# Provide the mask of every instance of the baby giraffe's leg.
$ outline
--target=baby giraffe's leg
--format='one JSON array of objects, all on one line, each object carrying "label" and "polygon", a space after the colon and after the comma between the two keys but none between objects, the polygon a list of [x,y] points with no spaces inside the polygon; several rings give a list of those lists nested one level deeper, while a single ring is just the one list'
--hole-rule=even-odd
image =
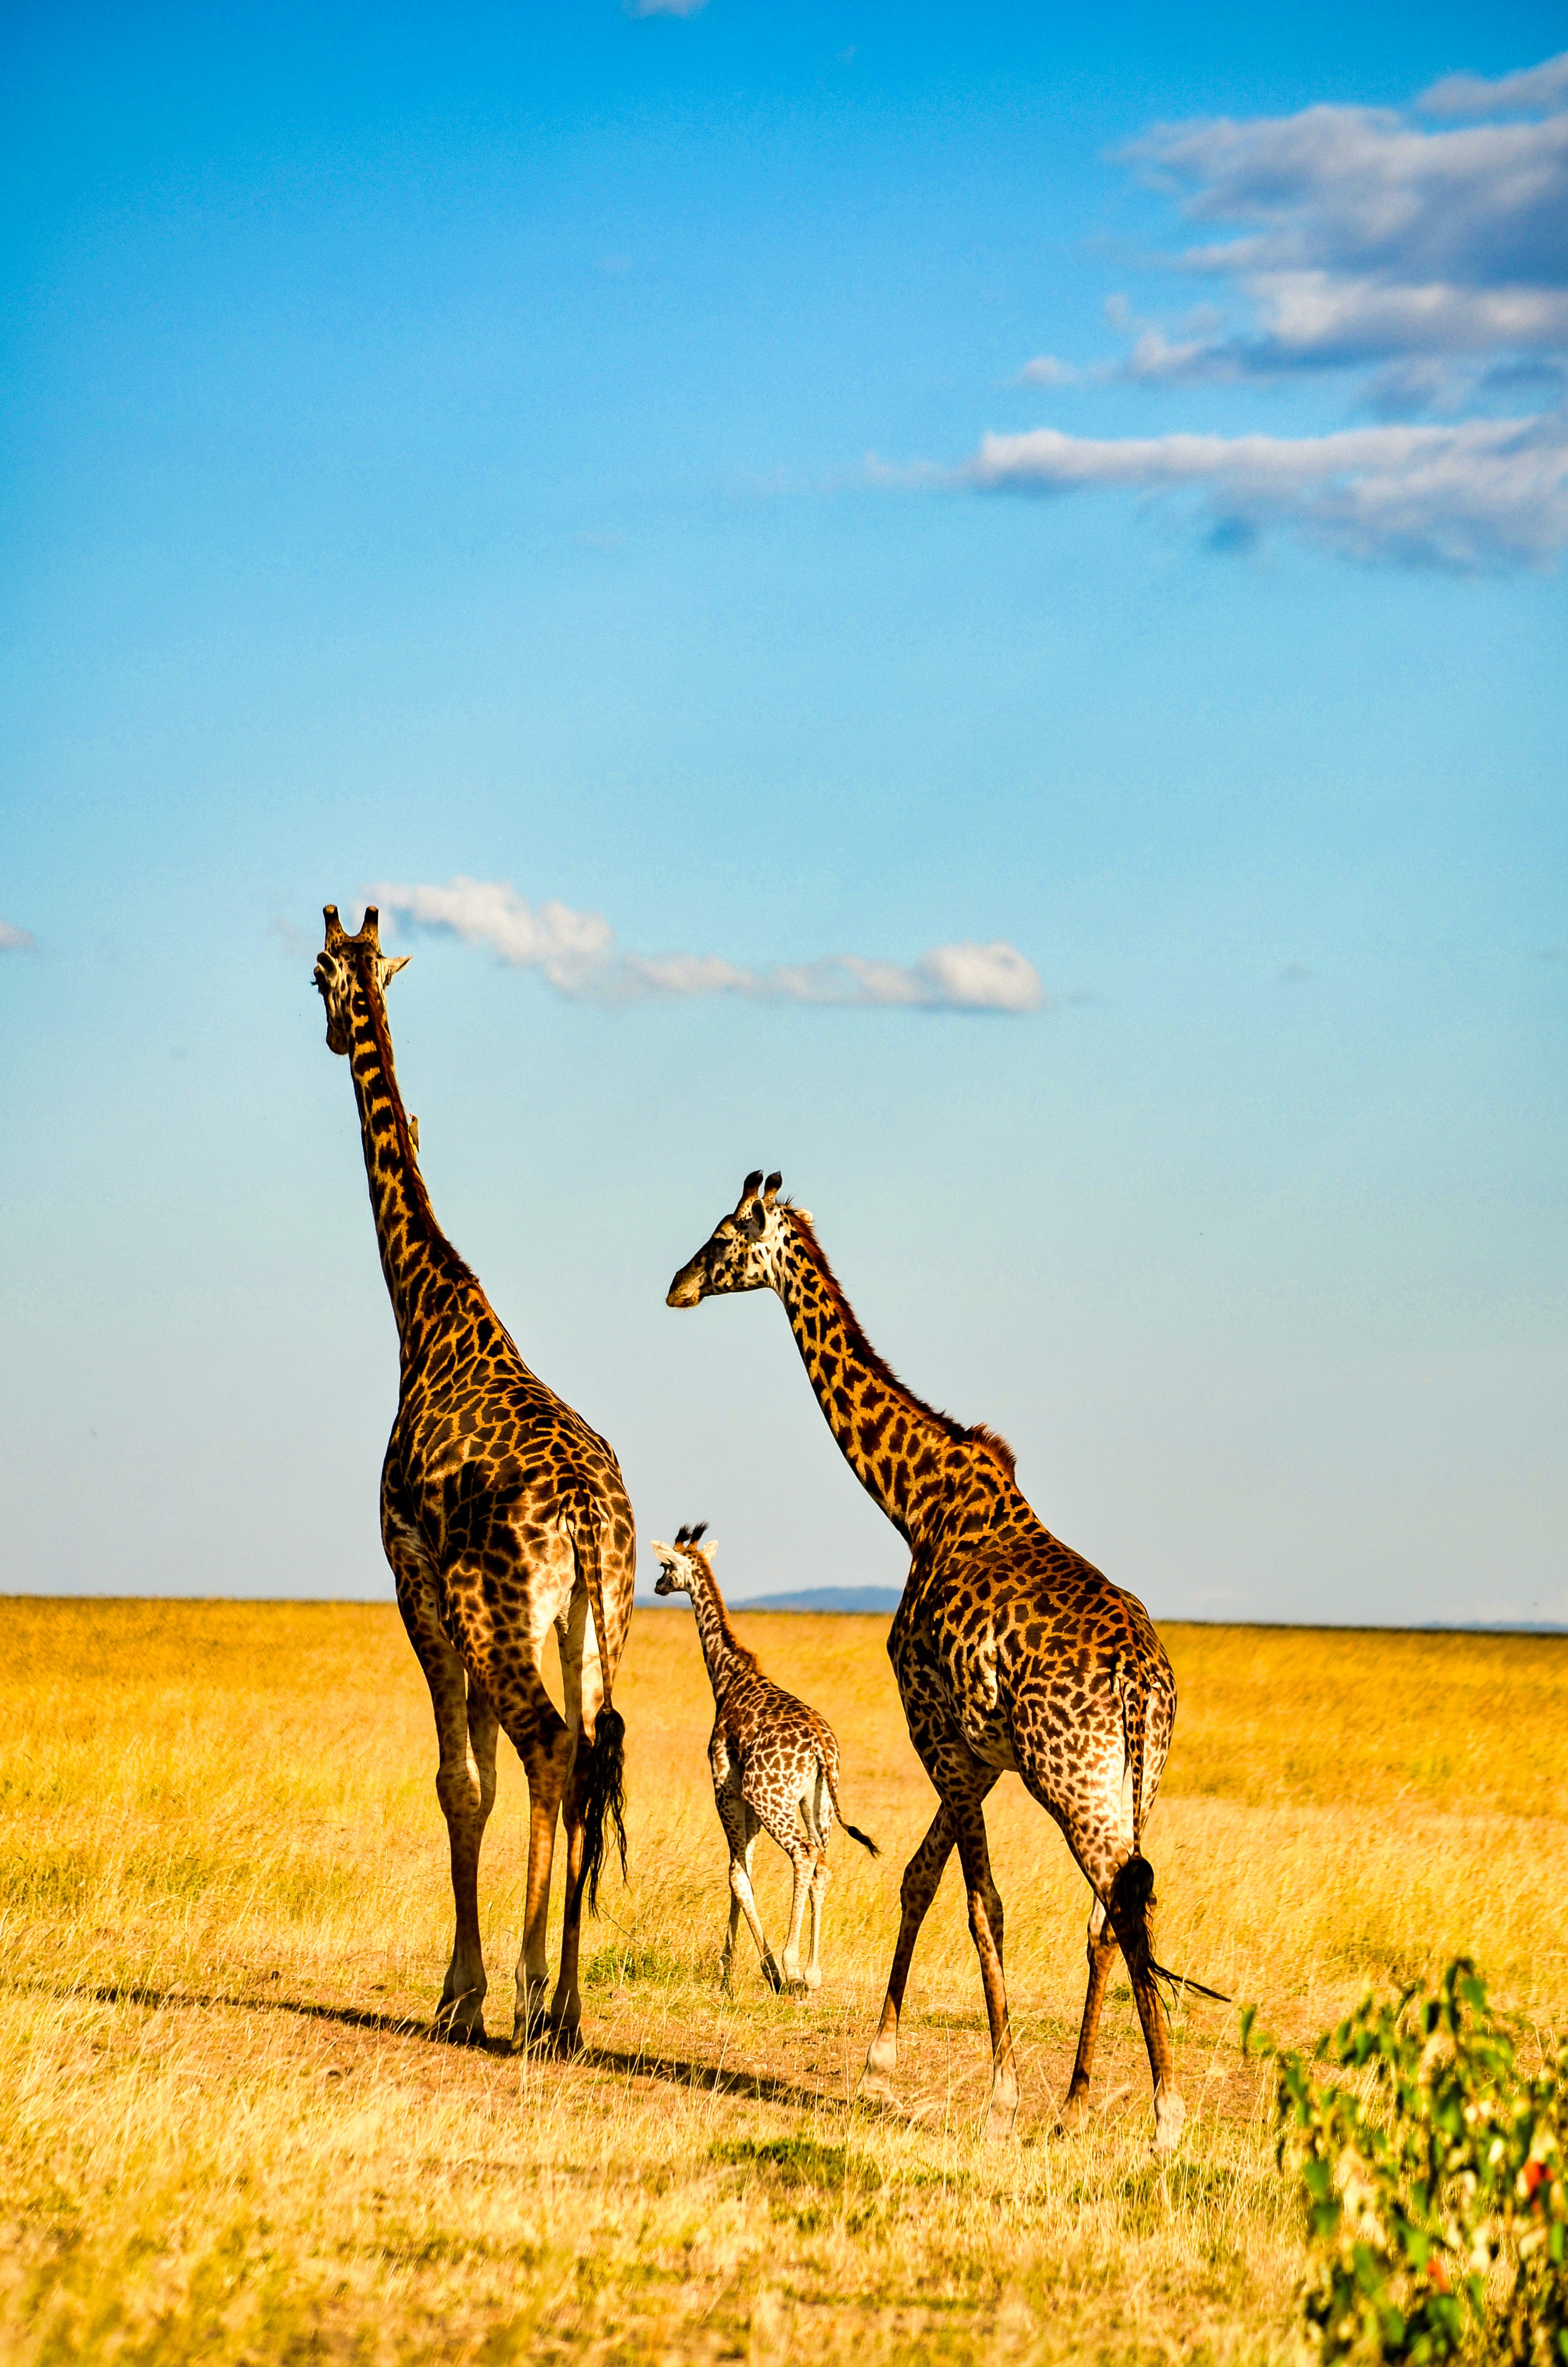
[{"label": "baby giraffe's leg", "polygon": [[729,1879],[732,1897],[730,1932],[725,1959],[727,1969],[738,1916],[744,1914],[758,1951],[764,1975],[772,1989],[783,1987],[783,1975],[777,1958],[767,1945],[756,1905],[751,1878],[751,1862],[757,1823],[745,1802],[732,1793],[720,1799],[720,1812],[730,1845]]},{"label": "baby giraffe's leg", "polygon": [[799,1966],[800,1938],[808,1894],[813,1853],[803,1838],[792,1813],[798,1803],[792,1800],[790,1812],[785,1810],[775,1796],[748,1800],[746,1804],[791,1863],[792,1888],[789,1931],[783,1954],[780,1986],[798,1990],[805,1987]]},{"label": "baby giraffe's leg", "polygon": [[819,1764],[804,1805],[813,1843],[814,1858],[810,1881],[811,1937],[809,1959],[802,1974],[807,1988],[813,1991],[822,1986],[820,1950],[823,1904],[830,1874],[827,1860],[828,1844],[833,1824],[833,1810],[823,1772]]}]

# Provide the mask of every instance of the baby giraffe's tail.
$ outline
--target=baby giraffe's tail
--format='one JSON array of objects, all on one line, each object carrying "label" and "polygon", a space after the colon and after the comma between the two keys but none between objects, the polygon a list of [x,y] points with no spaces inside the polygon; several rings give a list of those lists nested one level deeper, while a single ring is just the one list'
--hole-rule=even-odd
[{"label": "baby giraffe's tail", "polygon": [[834,1762],[824,1751],[820,1756],[820,1761],[836,1818],[844,1831],[874,1857],[881,1856],[880,1847],[870,1837],[848,1822],[844,1813],[838,1795]]}]

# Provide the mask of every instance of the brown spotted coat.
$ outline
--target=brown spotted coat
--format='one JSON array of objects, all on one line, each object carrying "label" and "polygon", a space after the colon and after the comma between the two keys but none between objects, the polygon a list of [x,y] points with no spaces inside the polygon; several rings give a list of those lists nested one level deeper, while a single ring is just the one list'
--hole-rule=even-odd
[{"label": "brown spotted coat", "polygon": [[812,1388],[846,1460],[911,1547],[910,1573],[887,1642],[912,1739],[941,1803],[903,1879],[901,1923],[881,2024],[869,2054],[862,2092],[891,2099],[900,2010],[916,1937],[951,1850],[959,1849],[991,2029],[993,2076],[988,2127],[995,2135],[1012,2127],[1018,2093],[1003,1969],[1003,1914],[988,1856],[983,1802],[1001,1774],[1013,1770],[1060,1827],[1094,1894],[1088,1931],[1089,1982],[1063,2122],[1083,2118],[1099,2015],[1117,1945],[1127,1958],[1154,2082],[1156,2146],[1174,2146],[1184,2114],[1148,1938],[1152,1883],[1141,1835],[1170,1749],[1176,1694],[1169,1662],[1142,1604],[1046,1530],[1016,1482],[1012,1450],[983,1426],[965,1426],[928,1406],[900,1382],[865,1338],[816,1239],[809,1214],[778,1198],[779,1177],[748,1176],[738,1204],[670,1285],[668,1304],[690,1308],[708,1296],[769,1286],[781,1297]]},{"label": "brown spotted coat", "polygon": [[[527,1366],[476,1277],[438,1229],[419,1168],[415,1134],[398,1091],[383,988],[404,961],[381,956],[374,907],[352,937],[328,905],[325,944],[313,976],[326,1007],[328,1046],[349,1058],[381,1263],[399,1334],[401,1389],[381,1484],[382,1535],[401,1614],[430,1689],[440,1752],[437,1788],[449,1833],[456,1935],[437,2019],[444,2034],[483,2042],[486,1987],[476,1902],[481,1840],[494,1801],[498,1724],[525,1762],[530,1795],[530,1831],[523,1945],[517,1970],[514,2036],[518,2043],[547,2025],[561,2044],[574,2043],[580,2018],[577,1970],[583,1890],[595,1891],[608,1825],[620,1836],[621,1723],[610,1693],[632,1603],[635,1549],[633,1516],[613,1450]],[[567,1876],[559,1976],[547,2010],[546,1924],[557,1817],[564,1811]],[[553,1626],[559,1642],[567,1716],[556,1711],[540,1673],[545,1639]]]},{"label": "brown spotted coat", "polygon": [[[729,1846],[730,1918],[722,1958],[722,1979],[729,1987],[740,1918],[744,1914],[770,1988],[813,1990],[821,1985],[820,1943],[823,1902],[829,1875],[828,1852],[835,1818],[872,1855],[880,1854],[873,1840],[844,1818],[838,1795],[839,1745],[825,1717],[767,1677],[755,1652],[735,1637],[712,1567],[713,1546],[702,1546],[706,1523],[678,1530],[674,1546],[653,1542],[662,1569],[654,1590],[661,1597],[685,1591],[691,1601],[717,1711],[709,1753],[718,1814]],[[789,1931],[781,1962],[766,1942],[752,1887],[752,1856],[759,1829],[767,1832],[791,1863],[792,1887]],[[800,1965],[800,1940],[808,1894],[812,1919],[810,1954],[804,1968]]]}]

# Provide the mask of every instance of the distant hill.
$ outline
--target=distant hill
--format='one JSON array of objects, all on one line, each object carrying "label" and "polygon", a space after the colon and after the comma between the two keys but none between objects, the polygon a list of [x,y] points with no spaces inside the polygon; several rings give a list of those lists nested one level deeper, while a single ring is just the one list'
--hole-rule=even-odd
[{"label": "distant hill", "polygon": [[[892,1615],[901,1600],[901,1590],[870,1586],[857,1588],[825,1588],[775,1594],[758,1598],[731,1600],[727,1607],[735,1614],[753,1611]],[[689,1607],[686,1596],[638,1600],[638,1607]]]}]

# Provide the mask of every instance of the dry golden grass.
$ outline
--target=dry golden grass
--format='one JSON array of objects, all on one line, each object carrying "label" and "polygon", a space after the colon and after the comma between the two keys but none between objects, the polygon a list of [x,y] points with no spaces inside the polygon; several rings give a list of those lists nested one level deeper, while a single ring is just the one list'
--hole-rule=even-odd
[{"label": "dry golden grass", "polygon": [[[983,2021],[960,1895],[950,1874],[924,1934],[906,2013],[905,2123],[847,2104],[887,1970],[900,1870],[933,1805],[905,1738],[876,1621],[751,1616],[739,1622],[772,1672],[830,1716],[844,1745],[846,1809],[885,1845],[880,1863],[839,1841],[821,1993],[801,2005],[768,1996],[749,1960],[731,2000],[714,1986],[727,1896],[703,1753],[711,1708],[689,1618],[639,1614],[617,1694],[628,1719],[633,1874],[588,1935],[584,2056],[571,2064],[505,2055],[524,1867],[521,1773],[506,1755],[483,1875],[494,2051],[453,2051],[426,2036],[449,1945],[449,1892],[426,1697],[393,1613],[370,1607],[0,1603],[0,2350],[13,2367],[114,2361],[642,2360],[1271,2360],[1290,2357],[1297,2225],[1267,2144],[1266,2083],[1236,2057],[1233,2013],[1195,2004],[1177,2032],[1189,2133],[1173,2167],[1152,2164],[1147,2071],[1125,1990],[1108,2010],[1092,2127],[1069,2141],[1051,2135],[1081,2005],[1085,1894],[1053,1829],[1007,1782],[991,1817],[1026,2091],[1017,2143],[986,2149],[971,2135],[986,2085]],[[1180,1627],[1167,1631],[1184,1704],[1165,1794],[1151,1828],[1165,1961],[1260,2003],[1271,2027],[1299,2037],[1343,2011],[1365,1978],[1432,1970],[1458,1948],[1475,1952],[1506,1998],[1553,2019],[1564,1999],[1568,1643]],[[781,1926],[783,1861],[759,1855],[765,1920]]]}]

